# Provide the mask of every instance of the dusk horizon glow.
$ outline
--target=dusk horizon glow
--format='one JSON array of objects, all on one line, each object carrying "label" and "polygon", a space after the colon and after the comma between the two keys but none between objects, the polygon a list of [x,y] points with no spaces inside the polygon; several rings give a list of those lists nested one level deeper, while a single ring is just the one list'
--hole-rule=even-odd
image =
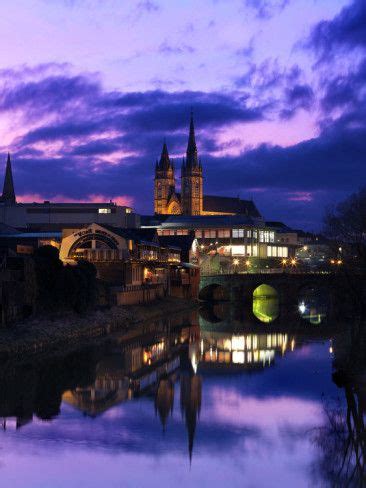
[{"label": "dusk horizon glow", "polygon": [[15,188],[18,201],[113,201],[134,207],[137,213],[152,214],[154,164],[166,139],[170,155],[179,169],[187,144],[190,109],[194,112],[198,151],[204,170],[204,193],[252,199],[267,220],[283,221],[294,228],[320,230],[325,210],[359,189],[365,182],[366,128],[366,4],[365,0],[234,0],[230,3],[219,0],[173,2],[166,0],[135,0],[130,2],[87,0],[17,0],[5,3],[0,21],[0,40],[8,48],[0,53],[0,168],[4,168],[8,150],[12,157]]}]

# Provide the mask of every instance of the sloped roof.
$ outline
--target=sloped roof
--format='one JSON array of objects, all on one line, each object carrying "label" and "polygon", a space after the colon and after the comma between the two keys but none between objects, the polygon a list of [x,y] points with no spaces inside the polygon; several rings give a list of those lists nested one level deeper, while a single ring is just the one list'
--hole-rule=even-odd
[{"label": "sloped roof", "polygon": [[253,218],[242,214],[240,215],[226,215],[204,216],[171,215],[158,226],[162,229],[191,229],[193,230],[203,228],[228,228],[244,226],[254,226],[263,227],[264,223],[261,219]]},{"label": "sloped roof", "polygon": [[242,200],[238,198],[218,196],[208,195],[203,195],[203,210],[207,212],[221,212],[247,215],[253,217],[260,218],[261,216],[253,201],[249,200]]},{"label": "sloped roof", "polygon": [[159,236],[159,241],[163,247],[175,247],[180,249],[183,251],[189,251],[192,247],[193,242],[196,238],[192,235],[187,235],[183,236]]},{"label": "sloped roof", "polygon": [[136,228],[122,228],[114,227],[109,225],[105,225],[97,224],[120,236],[126,239],[141,243],[145,243],[154,245],[158,245],[159,242],[157,233],[155,229]]}]

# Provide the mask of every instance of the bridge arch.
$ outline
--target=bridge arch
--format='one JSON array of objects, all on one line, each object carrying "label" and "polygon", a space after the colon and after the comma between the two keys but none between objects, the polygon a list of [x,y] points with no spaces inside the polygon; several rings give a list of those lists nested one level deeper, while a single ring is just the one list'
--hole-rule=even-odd
[{"label": "bridge arch", "polygon": [[227,288],[220,284],[216,283],[212,283],[200,289],[199,295],[199,299],[205,301],[230,301],[230,294]]},{"label": "bridge arch", "polygon": [[257,319],[264,323],[270,323],[277,319],[279,315],[279,296],[277,290],[273,286],[263,283],[256,287],[253,292],[253,313]]}]

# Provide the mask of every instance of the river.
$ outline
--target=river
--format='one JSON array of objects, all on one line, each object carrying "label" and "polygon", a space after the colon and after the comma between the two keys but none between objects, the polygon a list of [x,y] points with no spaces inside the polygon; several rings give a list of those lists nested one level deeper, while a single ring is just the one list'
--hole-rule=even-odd
[{"label": "river", "polygon": [[221,304],[141,326],[132,334],[116,334],[86,349],[37,361],[3,365],[0,374],[0,486],[16,488],[113,487],[214,487],[218,486],[255,487],[363,486],[365,447],[365,370],[357,364],[357,374],[345,373],[351,350],[345,324],[332,325],[314,304],[308,314],[300,303],[298,323],[286,323],[276,320],[278,312],[272,297],[260,296],[252,309],[257,320],[245,318],[238,307]]}]

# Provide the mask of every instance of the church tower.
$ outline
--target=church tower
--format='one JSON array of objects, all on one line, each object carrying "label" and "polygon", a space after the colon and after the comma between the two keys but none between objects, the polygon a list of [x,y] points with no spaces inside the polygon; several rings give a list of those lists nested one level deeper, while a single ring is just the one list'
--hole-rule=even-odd
[{"label": "church tower", "polygon": [[182,206],[182,213],[185,215],[201,215],[203,211],[203,186],[202,165],[198,158],[197,146],[196,146],[194,125],[193,118],[193,114],[191,113],[189,136],[186,155],[186,160],[183,159],[181,172],[182,184],[181,196]]},{"label": "church tower", "polygon": [[162,151],[160,161],[156,161],[154,185],[154,210],[155,214],[169,214],[168,207],[170,197],[175,194],[175,186],[174,165],[170,160],[166,143],[164,142]]},{"label": "church tower", "polygon": [[14,204],[16,203],[16,199],[13,180],[11,164],[10,155],[8,152],[8,154],[6,166],[5,175],[2,194],[0,198],[0,202],[2,202],[8,204]]}]

